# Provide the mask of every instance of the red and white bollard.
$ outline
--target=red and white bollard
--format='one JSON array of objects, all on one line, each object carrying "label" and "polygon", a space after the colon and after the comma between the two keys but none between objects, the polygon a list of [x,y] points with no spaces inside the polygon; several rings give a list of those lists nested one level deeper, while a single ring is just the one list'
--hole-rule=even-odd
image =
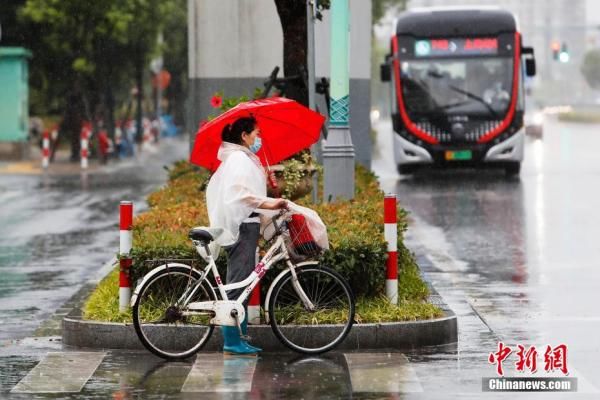
[{"label": "red and white bollard", "polygon": [[389,194],[385,196],[384,203],[384,232],[387,243],[388,258],[386,264],[386,295],[392,304],[397,304],[398,300],[398,269],[397,246],[397,241],[398,237],[397,230],[397,211],[396,194]]},{"label": "red and white bollard", "polygon": [[120,257],[119,298],[119,311],[122,312],[126,311],[129,307],[131,295],[131,290],[130,269],[132,262],[130,255],[133,238],[132,233],[133,205],[131,201],[120,201],[120,246],[119,253]]},{"label": "red and white bollard", "polygon": [[248,323],[253,325],[257,325],[261,323],[260,312],[260,305],[261,301],[260,296],[260,281],[255,287],[252,292],[251,296],[249,300],[248,309]]},{"label": "red and white bollard", "polygon": [[[261,301],[260,296],[260,281],[252,291],[251,296],[249,300],[248,307],[248,323],[251,324],[256,325],[260,324],[260,305]],[[257,265],[260,260],[259,252],[257,247],[255,261]]]},{"label": "red and white bollard", "polygon": [[80,137],[81,145],[81,168],[83,169],[87,169],[88,167],[88,159],[89,137],[89,131],[87,127],[83,127],[81,131]]},{"label": "red and white bollard", "polygon": [[50,134],[48,130],[43,131],[42,150],[42,168],[47,169],[49,165],[50,145]]}]

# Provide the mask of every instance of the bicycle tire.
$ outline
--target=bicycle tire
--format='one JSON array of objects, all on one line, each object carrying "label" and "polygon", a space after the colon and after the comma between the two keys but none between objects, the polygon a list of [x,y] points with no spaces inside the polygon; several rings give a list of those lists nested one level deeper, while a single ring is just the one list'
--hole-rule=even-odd
[{"label": "bicycle tire", "polygon": [[[349,333],[354,321],[355,309],[355,300],[350,286],[340,274],[329,268],[318,265],[295,267],[299,283],[309,298],[318,309],[312,311],[306,309],[292,285],[292,276],[291,271],[276,283],[268,306],[269,318],[272,329],[277,338],[287,347],[300,353],[309,354],[319,354],[327,352],[341,343]],[[317,336],[314,329],[317,325],[321,328]]]},{"label": "bicycle tire", "polygon": [[[145,283],[140,292],[132,309],[134,327],[137,334],[144,347],[154,354],[168,360],[174,360],[185,359],[195,354],[207,343],[214,329],[214,325],[209,324],[211,316],[184,316],[180,315],[181,310],[174,306],[175,301],[184,293],[185,289],[201,277],[199,272],[189,267],[175,266],[159,272]],[[216,300],[214,292],[208,281],[204,280],[192,301],[201,301]]]}]

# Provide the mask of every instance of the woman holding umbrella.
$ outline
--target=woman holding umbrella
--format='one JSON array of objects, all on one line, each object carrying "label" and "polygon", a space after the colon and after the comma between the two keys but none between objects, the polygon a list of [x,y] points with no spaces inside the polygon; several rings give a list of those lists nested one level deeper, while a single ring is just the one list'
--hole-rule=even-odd
[{"label": "woman holding umbrella", "polygon": [[[206,191],[208,215],[211,227],[224,228],[224,233],[218,238],[217,243],[224,247],[228,255],[227,284],[241,281],[248,277],[255,267],[255,255],[260,233],[260,222],[258,210],[275,210],[287,207],[286,200],[266,197],[266,174],[260,160],[256,155],[261,146],[260,131],[253,116],[237,118],[233,123],[225,125],[221,133],[222,142],[218,150],[217,157],[221,163],[209,181]],[[224,352],[235,354],[256,354],[260,349],[250,345],[240,337],[238,327],[223,326]],[[235,289],[227,293],[229,298],[237,298],[243,289]],[[243,335],[247,332],[247,313],[241,325]]]}]

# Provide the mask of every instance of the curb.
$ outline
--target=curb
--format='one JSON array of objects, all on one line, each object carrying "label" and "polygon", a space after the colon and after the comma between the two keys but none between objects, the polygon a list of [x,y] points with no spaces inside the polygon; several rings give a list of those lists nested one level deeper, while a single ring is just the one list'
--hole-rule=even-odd
[{"label": "curb", "polygon": [[[346,338],[337,348],[341,350],[382,349],[390,348],[399,349],[404,349],[453,343],[457,342],[457,322],[456,315],[451,311],[445,310],[446,315],[441,318],[431,320],[389,323],[367,324],[355,324]],[[63,344],[76,347],[122,349],[143,349],[132,324],[98,322],[82,320],[80,315],[72,313],[63,319]],[[248,329],[253,345],[260,347],[265,351],[281,351],[287,349],[274,335],[270,325],[249,325]],[[220,329],[215,329],[210,339],[201,351],[220,351],[222,347],[222,338]],[[305,328],[311,330],[311,335],[316,336],[327,330],[327,325],[316,328]],[[165,341],[173,338],[166,337]],[[178,337],[178,341],[184,338]]]},{"label": "curb", "polygon": [[[447,305],[439,294],[431,286],[432,294],[428,300],[442,309],[444,313],[443,317],[430,320],[387,323],[355,324],[346,338],[336,349],[341,350],[409,349],[426,346],[443,345],[457,342],[457,318],[455,314]],[[77,347],[111,349],[144,349],[136,334],[133,324],[115,323],[82,320],[81,308],[74,308],[63,320],[62,336],[64,345]],[[290,351],[275,336],[270,325],[248,325],[249,334],[252,338],[252,344],[262,348],[265,352]],[[220,329],[215,329],[210,339],[201,351],[222,351],[222,338]],[[311,336],[317,336],[321,332],[326,332],[327,326],[308,328]],[[173,340],[167,333],[164,340]],[[179,336],[177,340],[186,340]]]}]

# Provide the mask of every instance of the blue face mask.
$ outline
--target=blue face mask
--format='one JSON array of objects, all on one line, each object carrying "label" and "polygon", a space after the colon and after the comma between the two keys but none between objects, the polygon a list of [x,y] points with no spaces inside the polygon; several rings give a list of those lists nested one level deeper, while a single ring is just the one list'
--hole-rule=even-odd
[{"label": "blue face mask", "polygon": [[260,137],[256,137],[255,140],[255,141],[249,148],[250,151],[256,154],[260,149],[262,145],[262,142]]}]

